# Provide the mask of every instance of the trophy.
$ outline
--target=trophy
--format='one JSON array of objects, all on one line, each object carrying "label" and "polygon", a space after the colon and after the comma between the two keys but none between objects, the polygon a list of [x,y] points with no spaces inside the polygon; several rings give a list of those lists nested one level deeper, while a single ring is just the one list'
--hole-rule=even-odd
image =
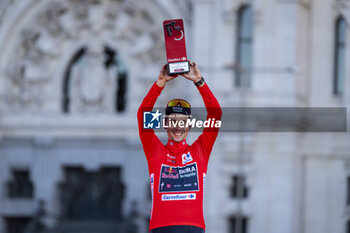
[{"label": "trophy", "polygon": [[190,72],[190,66],[187,57],[185,39],[185,35],[183,21],[182,19],[174,19],[172,20],[165,20],[163,23],[164,34],[165,40],[167,59],[167,73],[170,75],[181,74]]}]

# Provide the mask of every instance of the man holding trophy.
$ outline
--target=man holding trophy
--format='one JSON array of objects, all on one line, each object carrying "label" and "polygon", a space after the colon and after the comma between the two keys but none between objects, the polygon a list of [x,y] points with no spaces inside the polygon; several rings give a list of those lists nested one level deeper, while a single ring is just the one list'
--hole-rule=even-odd
[{"label": "man holding trophy", "polygon": [[205,225],[203,214],[203,193],[209,157],[220,128],[211,127],[204,128],[203,132],[191,146],[185,142],[190,128],[177,123],[191,119],[191,105],[186,100],[176,99],[169,101],[165,109],[165,122],[172,123],[167,128],[168,142],[164,146],[155,134],[153,129],[145,127],[144,120],[145,113],[151,112],[156,101],[167,83],[180,75],[194,83],[203,99],[207,112],[207,119],[221,120],[222,112],[219,103],[204,80],[196,63],[187,59],[183,26],[182,20],[169,20],[164,22],[164,30],[167,52],[168,64],[162,68],[157,80],[146,95],[137,113],[140,139],[147,159],[149,172],[152,198],[152,206],[150,218],[150,233],[204,233]]}]

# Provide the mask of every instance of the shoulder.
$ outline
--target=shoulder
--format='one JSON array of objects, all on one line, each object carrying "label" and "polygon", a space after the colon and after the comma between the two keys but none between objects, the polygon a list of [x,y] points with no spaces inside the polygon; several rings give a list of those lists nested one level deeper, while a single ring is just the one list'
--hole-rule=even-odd
[{"label": "shoulder", "polygon": [[204,149],[203,144],[202,135],[200,135],[194,143],[190,146],[190,150],[192,151],[198,156],[205,154],[205,147]]}]

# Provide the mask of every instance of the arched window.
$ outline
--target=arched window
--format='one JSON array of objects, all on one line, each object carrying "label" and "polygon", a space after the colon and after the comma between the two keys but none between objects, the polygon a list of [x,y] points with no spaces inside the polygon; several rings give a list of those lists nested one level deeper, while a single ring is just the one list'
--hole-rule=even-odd
[{"label": "arched window", "polygon": [[[98,105],[103,109],[109,109],[115,112],[124,112],[126,104],[127,71],[126,67],[118,52],[107,46],[103,46],[101,50],[99,47],[88,48],[90,47],[84,47],[78,50],[71,59],[64,74],[62,108],[63,112],[67,113],[72,111],[72,108],[83,108],[78,104],[81,102],[86,105],[90,105],[96,109]],[[79,100],[75,99],[72,93],[76,92],[80,90]],[[113,85],[113,88],[112,88],[108,85]],[[100,90],[94,90],[100,87]],[[105,91],[110,93],[101,93]],[[99,82],[95,80],[100,79]]]},{"label": "arched window", "polygon": [[126,100],[125,95],[126,95],[127,79],[127,69],[125,64],[119,53],[117,53],[112,49],[108,47],[105,48],[107,57],[105,65],[108,70],[111,66],[116,66],[117,70],[116,79],[116,87],[117,85],[115,96],[115,111],[118,112],[123,112],[125,109]]},{"label": "arched window", "polygon": [[333,88],[333,93],[337,95],[342,95],[344,91],[345,66],[345,56],[346,50],[345,52],[346,40],[346,23],[345,19],[341,16],[339,16],[336,21],[335,28],[335,45],[334,66]]},{"label": "arched window", "polygon": [[252,7],[249,5],[244,5],[239,9],[238,14],[237,26],[236,53],[236,61],[237,67],[235,75],[235,86],[239,87],[245,84],[245,86],[250,86],[251,80],[251,74],[250,70],[252,66],[252,52],[253,32],[252,11]]},{"label": "arched window", "polygon": [[85,46],[76,52],[71,59],[66,69],[64,74],[63,89],[63,95],[62,108],[63,112],[67,113],[71,110],[69,109],[71,100],[70,95],[70,79],[72,67],[76,64],[79,59],[85,54],[86,50]]}]

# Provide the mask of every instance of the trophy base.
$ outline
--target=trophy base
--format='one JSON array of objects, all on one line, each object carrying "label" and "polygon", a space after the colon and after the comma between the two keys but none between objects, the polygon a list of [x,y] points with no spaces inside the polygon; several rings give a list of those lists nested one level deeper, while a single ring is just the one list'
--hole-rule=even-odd
[{"label": "trophy base", "polygon": [[191,70],[190,69],[189,61],[183,61],[185,62],[180,62],[168,63],[167,66],[167,71],[168,75],[172,75],[179,74],[187,73]]}]

